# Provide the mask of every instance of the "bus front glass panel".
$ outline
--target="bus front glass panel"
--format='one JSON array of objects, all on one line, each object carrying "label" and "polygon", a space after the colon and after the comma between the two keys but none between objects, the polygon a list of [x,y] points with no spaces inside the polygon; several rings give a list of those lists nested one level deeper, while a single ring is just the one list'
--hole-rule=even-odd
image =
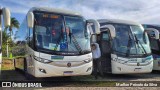
[{"label": "bus front glass panel", "polygon": [[[75,38],[82,50],[82,51],[86,51],[86,50],[90,51],[90,41],[89,37],[84,37],[87,35],[84,35],[89,33],[84,29],[86,29],[85,26],[85,20],[84,22],[83,18],[76,17],[66,16],[65,17],[66,27],[69,27],[71,29],[72,35],[73,35],[75,36],[71,38],[74,39]],[[70,43],[70,37],[68,37],[69,42],[68,43],[68,51],[77,51],[77,49],[75,45],[75,43],[72,39]]]},{"label": "bus front glass panel", "polygon": [[133,35],[137,36],[135,38],[137,37],[137,39],[139,43],[137,44],[136,45],[138,49],[137,48],[137,53],[140,54],[145,54],[146,51],[146,54],[151,54],[150,44],[149,43],[149,39],[146,33],[144,33],[144,30],[142,26],[134,25],[132,25],[131,28]]},{"label": "bus front glass panel", "polygon": [[[42,50],[48,52],[48,51],[55,52],[72,52],[79,53],[79,50],[78,50],[76,45],[78,45],[82,50],[83,51],[87,50],[90,51],[90,39],[85,37],[86,32],[87,34],[86,29],[85,21],[82,17],[76,16],[68,16],[55,14],[47,13],[42,13],[37,12],[39,13],[35,13],[35,37],[36,45],[37,49]],[[68,27],[69,29],[69,30],[67,29]],[[70,36],[71,34],[72,36],[72,37]]]},{"label": "bus front glass panel", "polygon": [[113,40],[113,49],[115,52],[116,53],[120,55],[126,56],[129,52],[129,56],[143,56],[145,54],[150,54],[151,52],[150,48],[149,47],[149,41],[147,35],[144,35],[143,30],[144,29],[139,26],[130,25],[120,24],[114,24],[114,25],[116,32],[116,36]]}]

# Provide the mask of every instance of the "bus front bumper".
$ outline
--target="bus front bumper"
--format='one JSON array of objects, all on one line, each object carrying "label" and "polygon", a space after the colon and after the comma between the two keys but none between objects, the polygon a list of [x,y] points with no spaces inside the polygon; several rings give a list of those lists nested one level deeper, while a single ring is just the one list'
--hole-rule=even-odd
[{"label": "bus front bumper", "polygon": [[35,75],[33,76],[38,77],[53,77],[68,76],[75,76],[86,75],[90,75],[92,72],[92,61],[88,63],[86,63],[82,65],[74,67],[70,66],[72,67],[60,67],[48,64],[40,63],[42,62],[35,61]]},{"label": "bus front bumper", "polygon": [[148,65],[140,66],[134,66],[130,65],[132,66],[123,64],[113,61],[112,62],[112,74],[133,74],[144,73],[148,73],[152,72],[153,66],[153,61],[149,64]]}]

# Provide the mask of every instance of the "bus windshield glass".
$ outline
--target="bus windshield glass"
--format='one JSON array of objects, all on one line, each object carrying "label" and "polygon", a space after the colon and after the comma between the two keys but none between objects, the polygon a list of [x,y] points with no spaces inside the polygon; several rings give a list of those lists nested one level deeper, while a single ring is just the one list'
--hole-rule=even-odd
[{"label": "bus windshield glass", "polygon": [[[88,29],[84,26],[86,26],[85,24],[85,20],[84,22],[83,18],[76,17],[66,16],[65,17],[66,27],[68,27],[70,29],[71,35],[72,36],[68,35],[68,40],[67,38],[68,42],[68,50],[71,51],[78,51],[76,50],[81,51],[79,50],[86,51],[90,51],[90,40],[88,36],[85,35],[90,33],[85,29]],[[66,30],[67,32],[69,31],[67,30]]]},{"label": "bus windshield glass", "polygon": [[121,55],[125,55],[129,54],[129,56],[133,56],[131,55],[135,56],[137,55],[140,56],[146,54],[150,54],[151,52],[150,48],[149,47],[149,40],[147,35],[142,32],[144,32],[143,28],[137,25],[133,25],[119,24],[113,24],[115,28],[116,32],[116,36],[113,40],[113,48],[115,52],[121,54]]},{"label": "bus windshield glass", "polygon": [[36,43],[35,43],[38,49],[43,49],[51,51],[60,52],[76,52],[81,52],[85,50],[91,51],[90,50],[90,39],[87,37],[85,37],[86,32],[85,23],[84,19],[82,17],[74,16],[75,17],[69,16],[55,14],[45,13],[37,12],[39,13],[35,13],[35,39]]}]

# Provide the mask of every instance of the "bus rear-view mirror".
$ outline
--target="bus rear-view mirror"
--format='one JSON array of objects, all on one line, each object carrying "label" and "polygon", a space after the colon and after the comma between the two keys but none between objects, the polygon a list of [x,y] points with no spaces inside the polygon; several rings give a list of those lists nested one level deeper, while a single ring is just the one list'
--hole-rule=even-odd
[{"label": "bus rear-view mirror", "polygon": [[93,28],[91,32],[90,30],[91,34],[100,34],[100,25],[98,21],[93,19],[89,19],[88,21],[87,19],[87,23],[94,24],[92,26],[94,27],[94,31]]},{"label": "bus rear-view mirror", "polygon": [[91,37],[91,41],[90,39],[91,43],[96,43],[97,41],[97,35],[96,34],[92,34]]},{"label": "bus rear-view mirror", "polygon": [[2,8],[2,12],[3,16],[4,26],[6,27],[10,26],[10,20],[11,22],[10,15],[10,10],[7,8]]},{"label": "bus rear-view mirror", "polygon": [[147,28],[146,27],[145,32],[151,36],[152,38],[159,39],[159,31],[157,29],[151,28]]},{"label": "bus rear-view mirror", "polygon": [[105,25],[100,27],[107,31],[108,30],[109,30],[112,38],[115,38],[116,37],[116,33],[115,28],[113,25]]},{"label": "bus rear-view mirror", "polygon": [[34,24],[34,16],[33,12],[29,12],[27,15],[27,23],[29,28],[33,28]]}]

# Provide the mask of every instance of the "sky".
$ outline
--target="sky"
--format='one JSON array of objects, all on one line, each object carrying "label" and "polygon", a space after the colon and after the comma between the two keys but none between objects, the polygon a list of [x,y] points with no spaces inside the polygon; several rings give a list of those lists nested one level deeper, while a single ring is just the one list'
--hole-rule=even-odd
[{"label": "sky", "polygon": [[46,7],[57,8],[66,9],[74,11],[78,11],[80,13],[87,19],[104,19],[102,18],[109,19],[117,19],[132,20],[137,21],[141,23],[156,24],[160,24],[160,12],[159,14],[160,8],[160,4],[159,0],[117,0],[0,0],[0,6],[3,7],[8,7],[11,11],[11,12],[12,17],[16,17],[19,20],[20,24],[23,20],[26,14],[31,7]]},{"label": "sky", "polygon": [[66,9],[79,12],[80,13],[87,19],[116,19],[131,20],[146,24],[160,24],[160,12],[159,14],[160,8],[160,1],[158,0],[116,0],[0,0],[0,6],[3,7],[7,7],[10,9],[11,13],[11,17],[15,17],[20,23],[22,22],[29,9],[33,7],[46,7],[55,8]]}]

